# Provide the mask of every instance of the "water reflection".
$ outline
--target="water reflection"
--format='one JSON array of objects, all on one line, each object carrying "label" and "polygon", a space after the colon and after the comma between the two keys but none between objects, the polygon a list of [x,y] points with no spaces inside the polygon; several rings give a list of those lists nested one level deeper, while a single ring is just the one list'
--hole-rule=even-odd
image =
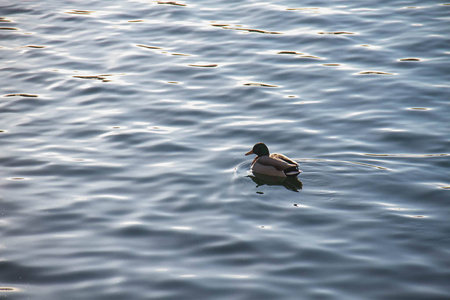
[{"label": "water reflection", "polygon": [[284,178],[257,173],[253,172],[253,175],[248,175],[257,185],[257,187],[264,185],[270,185],[268,186],[278,185],[283,186],[287,189],[292,191],[297,192],[302,189],[303,185],[303,183],[296,177],[289,176]]}]

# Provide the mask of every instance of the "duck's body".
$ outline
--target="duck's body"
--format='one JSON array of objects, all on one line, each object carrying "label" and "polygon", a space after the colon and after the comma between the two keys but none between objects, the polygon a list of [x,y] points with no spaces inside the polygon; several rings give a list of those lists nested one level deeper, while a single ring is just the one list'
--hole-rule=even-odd
[{"label": "duck's body", "polygon": [[251,170],[256,173],[272,176],[278,177],[297,176],[301,172],[298,168],[298,163],[290,159],[282,154],[276,153],[270,154],[267,146],[263,143],[258,143],[254,145],[252,150],[246,153],[245,155],[256,154],[257,156],[252,163]]}]

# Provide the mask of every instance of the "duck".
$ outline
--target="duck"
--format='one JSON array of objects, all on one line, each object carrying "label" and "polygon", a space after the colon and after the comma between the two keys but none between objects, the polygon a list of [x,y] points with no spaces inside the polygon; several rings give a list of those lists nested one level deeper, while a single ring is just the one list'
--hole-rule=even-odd
[{"label": "duck", "polygon": [[282,154],[276,153],[270,154],[267,146],[264,143],[260,142],[255,144],[251,150],[244,155],[256,154],[257,156],[253,161],[251,167],[251,171],[254,173],[277,177],[294,177],[301,173],[298,163],[289,158]]}]

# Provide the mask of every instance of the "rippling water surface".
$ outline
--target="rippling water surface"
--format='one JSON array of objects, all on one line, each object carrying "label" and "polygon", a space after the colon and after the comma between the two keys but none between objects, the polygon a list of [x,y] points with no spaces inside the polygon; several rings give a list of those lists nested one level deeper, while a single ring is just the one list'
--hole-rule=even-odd
[{"label": "rippling water surface", "polygon": [[[450,216],[450,44],[449,29],[450,3],[439,1],[207,1],[44,1],[2,1],[0,9],[0,235],[0,298],[15,299],[450,299]],[[263,183],[249,173],[251,158],[243,155],[259,140],[301,163],[300,183]]]}]

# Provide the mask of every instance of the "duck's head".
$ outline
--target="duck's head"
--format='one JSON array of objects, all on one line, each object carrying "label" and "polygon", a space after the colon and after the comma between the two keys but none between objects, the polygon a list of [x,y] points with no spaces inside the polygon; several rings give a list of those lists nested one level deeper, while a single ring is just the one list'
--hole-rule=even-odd
[{"label": "duck's head", "polygon": [[262,156],[269,155],[269,151],[267,147],[264,143],[261,142],[256,144],[252,147],[254,148],[245,154],[246,155],[255,154],[258,156]]}]

